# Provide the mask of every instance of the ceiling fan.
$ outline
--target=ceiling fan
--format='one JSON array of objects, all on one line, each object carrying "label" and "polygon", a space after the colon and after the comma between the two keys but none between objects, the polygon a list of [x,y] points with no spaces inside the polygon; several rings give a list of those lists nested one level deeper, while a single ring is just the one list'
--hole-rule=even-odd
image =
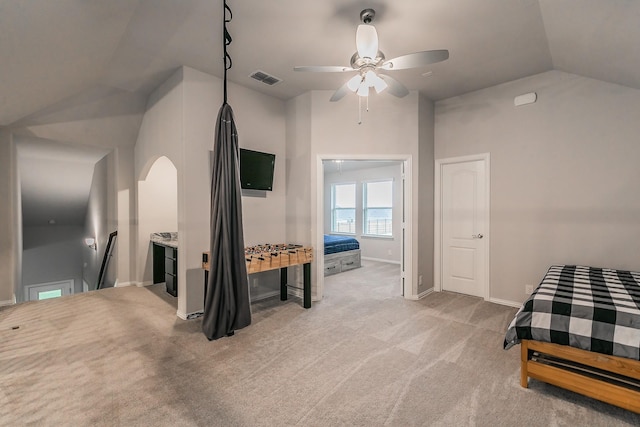
[{"label": "ceiling fan", "polygon": [[351,58],[349,66],[295,66],[294,71],[321,72],[358,72],[334,93],[330,100],[334,102],[340,100],[351,91],[362,97],[368,96],[371,87],[378,93],[388,89],[389,93],[397,97],[405,97],[409,92],[405,86],[395,79],[378,71],[389,71],[416,68],[443,61],[449,58],[449,50],[433,50],[416,52],[386,60],[385,56],[378,48],[378,37],[376,29],[371,23],[376,12],[372,9],[363,9],[360,14],[362,24],[358,25],[356,33],[356,51]]}]

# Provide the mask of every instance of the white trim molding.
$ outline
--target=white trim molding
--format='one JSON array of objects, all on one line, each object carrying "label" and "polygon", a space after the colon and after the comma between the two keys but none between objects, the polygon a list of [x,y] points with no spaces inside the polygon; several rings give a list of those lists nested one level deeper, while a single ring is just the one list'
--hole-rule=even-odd
[{"label": "white trim molding", "polygon": [[484,233],[485,255],[485,273],[483,295],[484,300],[490,301],[490,240],[491,236],[490,229],[490,215],[491,211],[490,196],[490,153],[482,153],[471,155],[458,157],[439,159],[435,159],[434,176],[434,291],[442,291],[442,285],[441,268],[442,258],[441,254],[442,248],[441,200],[441,189],[442,169],[443,165],[468,162],[482,160],[485,164],[485,181],[486,221]]},{"label": "white trim molding", "polygon": [[367,257],[361,257],[361,260],[373,261],[378,262],[386,263],[390,264],[401,265],[401,262],[399,261],[383,259],[379,258]]},{"label": "white trim molding", "polygon": [[187,314],[178,310],[176,313],[177,317],[181,319],[182,320],[192,320],[200,317],[204,314],[203,311],[198,311]]},{"label": "white trim molding", "polygon": [[15,294],[12,299],[13,300],[6,300],[0,301],[0,307],[5,306],[13,305],[17,303],[16,302]]},{"label": "white trim molding", "polygon": [[522,307],[522,303],[513,301],[495,298],[489,298],[488,301],[492,303],[518,308]]},{"label": "white trim molding", "polygon": [[407,297],[407,299],[416,301],[424,298],[430,294],[434,292],[435,292],[433,287],[430,288],[416,295],[412,295],[411,297]]},{"label": "white trim molding", "polygon": [[114,285],[114,287],[118,287],[119,288],[123,287],[138,286],[138,282],[133,281],[125,282],[120,282],[116,281],[116,282]]}]

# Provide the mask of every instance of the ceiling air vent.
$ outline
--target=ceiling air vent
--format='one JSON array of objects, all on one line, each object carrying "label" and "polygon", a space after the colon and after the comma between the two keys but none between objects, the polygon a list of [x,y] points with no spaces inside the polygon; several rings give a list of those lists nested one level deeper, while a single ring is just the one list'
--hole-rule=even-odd
[{"label": "ceiling air vent", "polygon": [[271,86],[281,82],[282,80],[274,76],[268,74],[260,70],[257,70],[250,75],[250,77],[261,82]]}]

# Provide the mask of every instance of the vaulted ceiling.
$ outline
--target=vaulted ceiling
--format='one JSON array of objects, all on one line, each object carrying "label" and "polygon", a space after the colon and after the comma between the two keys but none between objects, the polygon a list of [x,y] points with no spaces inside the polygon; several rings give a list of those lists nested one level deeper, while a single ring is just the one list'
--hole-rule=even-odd
[{"label": "vaulted ceiling", "polygon": [[[459,0],[400,1],[378,0],[271,1],[227,0],[234,14],[228,28],[234,40],[229,48],[234,62],[228,78],[236,83],[284,100],[314,89],[337,89],[350,75],[339,73],[294,73],[294,65],[348,65],[355,48],[355,32],[361,9],[374,8],[377,12],[374,22],[379,34],[380,48],[389,58],[420,50],[449,49],[450,59],[421,69],[393,71],[393,76],[410,88],[435,101],[553,69],[640,89],[640,2],[633,0]],[[0,0],[0,126],[11,126],[18,136],[104,147],[134,144],[148,94],[182,64],[222,77],[222,0]],[[271,87],[248,77],[259,69],[283,80]]]}]

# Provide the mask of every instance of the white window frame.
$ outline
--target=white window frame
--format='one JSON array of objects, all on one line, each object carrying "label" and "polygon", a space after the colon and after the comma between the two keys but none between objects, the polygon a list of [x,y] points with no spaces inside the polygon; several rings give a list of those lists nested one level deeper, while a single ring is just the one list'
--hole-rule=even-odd
[{"label": "white window frame", "polygon": [[[330,225],[332,234],[356,235],[357,204],[357,182],[340,182],[331,184],[331,221]],[[353,208],[335,208],[335,186],[346,186],[352,184],[354,193],[354,204]],[[335,223],[335,210],[346,210],[348,209],[353,209],[354,213],[353,232],[338,231],[334,229]]]},{"label": "white window frame", "polygon": [[[380,179],[365,181],[362,182],[362,235],[367,237],[384,238],[388,238],[392,239],[394,237],[393,228],[394,192],[395,192],[394,185],[394,180],[392,177],[387,179]],[[377,234],[367,233],[367,209],[391,209],[391,234]],[[371,183],[379,183],[382,182],[391,182],[391,207],[367,207],[367,185]]]}]

